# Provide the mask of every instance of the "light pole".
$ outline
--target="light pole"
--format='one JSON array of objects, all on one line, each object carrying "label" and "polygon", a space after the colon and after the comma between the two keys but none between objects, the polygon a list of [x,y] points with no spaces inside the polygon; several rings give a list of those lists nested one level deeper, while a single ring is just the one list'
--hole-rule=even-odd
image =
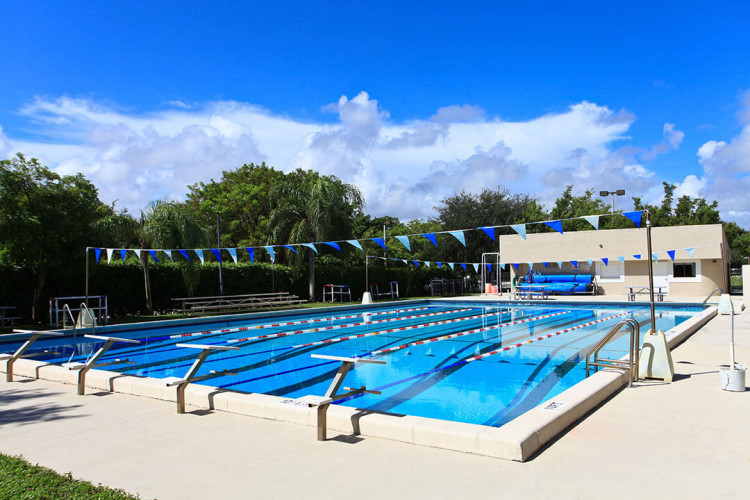
[{"label": "light pole", "polygon": [[625,195],[625,190],[621,189],[614,191],[600,191],[600,196],[605,197],[609,195],[611,196],[611,213],[614,213],[614,196],[617,195],[621,195],[619,196]]},{"label": "light pole", "polygon": [[[217,228],[218,246],[218,250],[219,256],[221,256],[221,246],[220,223],[220,212],[217,212]],[[219,259],[219,266],[220,296],[224,296],[224,290],[222,272],[222,262],[220,257]]]}]

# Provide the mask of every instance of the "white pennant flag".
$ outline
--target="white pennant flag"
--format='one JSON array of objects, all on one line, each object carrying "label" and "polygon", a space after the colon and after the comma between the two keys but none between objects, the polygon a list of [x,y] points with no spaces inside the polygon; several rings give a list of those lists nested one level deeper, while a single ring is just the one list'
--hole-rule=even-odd
[{"label": "white pennant flag", "polygon": [[115,249],[108,248],[106,249],[107,253],[107,263],[110,263],[112,254],[113,254],[114,250]]},{"label": "white pennant flag", "polygon": [[594,215],[592,216],[584,216],[583,218],[587,221],[597,230],[599,229],[599,215]]}]

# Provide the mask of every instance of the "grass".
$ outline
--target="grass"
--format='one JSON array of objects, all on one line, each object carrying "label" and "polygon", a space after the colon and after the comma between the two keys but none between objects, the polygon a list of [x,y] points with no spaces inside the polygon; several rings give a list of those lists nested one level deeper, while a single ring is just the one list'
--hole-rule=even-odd
[{"label": "grass", "polygon": [[733,287],[739,287],[743,286],[743,283],[742,276],[730,276],[730,285]]},{"label": "grass", "polygon": [[22,458],[10,456],[0,453],[0,499],[53,499],[57,500],[76,499],[98,499],[107,500],[136,499],[141,498],[118,489],[113,489],[99,485],[95,486],[87,482],[73,479],[71,473],[61,475],[47,468],[30,464]]}]

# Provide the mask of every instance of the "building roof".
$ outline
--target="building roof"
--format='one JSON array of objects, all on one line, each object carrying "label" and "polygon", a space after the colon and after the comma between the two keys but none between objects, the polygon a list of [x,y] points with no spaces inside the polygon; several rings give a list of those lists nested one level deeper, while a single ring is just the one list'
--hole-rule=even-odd
[{"label": "building roof", "polygon": [[[590,230],[560,233],[528,233],[526,239],[519,235],[503,235],[498,238],[500,250],[500,258],[502,262],[546,262],[611,258],[623,257],[627,260],[637,260],[634,255],[647,256],[647,231],[644,224],[643,228],[602,230]],[[728,258],[728,247],[722,224],[717,224],[705,225],[657,227],[652,228],[652,252],[660,252],[659,257],[668,258],[666,251],[676,250],[676,259],[690,259],[685,248],[694,248],[693,259],[713,259]]]}]

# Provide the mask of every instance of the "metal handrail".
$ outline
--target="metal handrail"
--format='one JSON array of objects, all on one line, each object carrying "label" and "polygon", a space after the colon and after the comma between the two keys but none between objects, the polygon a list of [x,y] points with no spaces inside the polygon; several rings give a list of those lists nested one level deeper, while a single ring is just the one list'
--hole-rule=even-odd
[{"label": "metal handrail", "polygon": [[71,319],[73,326],[74,334],[74,338],[76,337],[77,331],[77,326],[76,321],[68,304],[64,304],[63,307],[63,329],[67,329],[66,321],[67,317],[64,313],[67,311],[68,315]]},{"label": "metal handrail", "polygon": [[[638,344],[640,337],[640,325],[635,319],[629,318],[616,324],[594,347],[587,355],[586,360],[586,376],[588,377],[590,373],[590,367],[593,366],[598,369],[598,367],[611,367],[624,368],[628,370],[628,387],[631,387],[633,382],[638,380],[638,362],[639,355],[638,348]],[[599,358],[599,352],[620,330],[623,326],[628,326],[630,330],[630,348],[628,361],[617,360],[604,358]],[[593,362],[591,359],[593,354]]]},{"label": "metal handrail", "polygon": [[93,315],[88,307],[85,302],[82,302],[80,306],[79,319],[83,328],[83,320],[80,319],[84,311],[85,310],[91,320],[91,333],[94,334],[97,332],[95,331],[96,325],[96,319]]},{"label": "metal handrail", "polygon": [[723,293],[723,288],[718,287],[711,291],[708,295],[702,302],[702,305],[704,308],[707,302],[717,291],[721,294]]}]

